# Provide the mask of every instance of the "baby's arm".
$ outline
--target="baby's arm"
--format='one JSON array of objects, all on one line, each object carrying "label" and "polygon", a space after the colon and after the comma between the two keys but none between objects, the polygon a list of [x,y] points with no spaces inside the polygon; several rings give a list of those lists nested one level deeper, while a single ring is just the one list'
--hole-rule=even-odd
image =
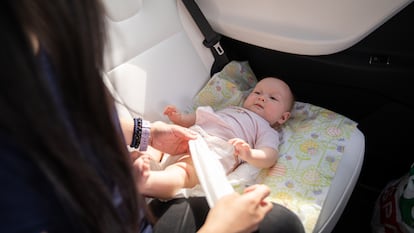
[{"label": "baby's arm", "polygon": [[252,165],[258,168],[268,168],[272,166],[277,162],[278,156],[278,151],[272,148],[268,147],[253,149],[250,146],[250,145],[243,140],[238,138],[233,138],[228,141],[234,146],[235,150],[235,155],[239,157],[243,160]]},{"label": "baby's arm", "polygon": [[185,127],[189,127],[195,124],[196,117],[195,113],[185,114],[182,113],[178,111],[178,110],[175,106],[171,105],[169,105],[165,108],[164,113],[164,115],[167,115],[170,121],[171,121],[175,124]]}]

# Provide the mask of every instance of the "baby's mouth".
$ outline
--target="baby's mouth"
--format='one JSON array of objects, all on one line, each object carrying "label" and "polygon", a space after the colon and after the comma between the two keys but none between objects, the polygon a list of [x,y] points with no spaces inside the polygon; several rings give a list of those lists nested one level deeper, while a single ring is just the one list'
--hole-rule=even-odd
[{"label": "baby's mouth", "polygon": [[259,104],[255,104],[253,105],[257,108],[264,109],[262,108],[264,107]]}]

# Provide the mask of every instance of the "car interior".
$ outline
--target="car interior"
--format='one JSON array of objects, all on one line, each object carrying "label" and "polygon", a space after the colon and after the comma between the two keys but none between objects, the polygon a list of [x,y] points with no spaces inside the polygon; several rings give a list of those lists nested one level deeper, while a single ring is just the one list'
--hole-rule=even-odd
[{"label": "car interior", "polygon": [[[105,82],[115,98],[119,115],[130,118],[140,116],[152,121],[169,121],[162,113],[166,105],[173,104],[185,111],[192,111],[196,106],[211,105],[218,108],[227,105],[238,104],[258,80],[271,76],[285,80],[293,90],[296,100],[291,119],[283,129],[283,138],[280,148],[281,156],[276,166],[260,173],[255,182],[267,184],[272,189],[271,200],[286,206],[299,216],[307,232],[371,232],[371,221],[376,200],[387,183],[404,175],[414,161],[409,153],[410,132],[414,132],[414,127],[410,120],[414,113],[414,94],[409,83],[414,76],[414,4],[409,0],[289,1],[199,0],[104,0],[109,28],[109,45],[106,54]],[[245,184],[239,181],[234,187],[236,191]]]}]

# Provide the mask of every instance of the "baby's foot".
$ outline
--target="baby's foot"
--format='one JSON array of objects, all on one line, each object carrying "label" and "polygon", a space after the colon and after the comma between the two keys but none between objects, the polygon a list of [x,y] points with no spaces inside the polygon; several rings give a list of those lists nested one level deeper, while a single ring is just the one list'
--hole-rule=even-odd
[{"label": "baby's foot", "polygon": [[134,166],[138,168],[138,172],[139,174],[137,178],[138,182],[138,187],[140,191],[140,192],[145,193],[146,188],[148,179],[150,174],[150,159],[151,161],[150,155],[147,154],[143,154],[134,161]]}]

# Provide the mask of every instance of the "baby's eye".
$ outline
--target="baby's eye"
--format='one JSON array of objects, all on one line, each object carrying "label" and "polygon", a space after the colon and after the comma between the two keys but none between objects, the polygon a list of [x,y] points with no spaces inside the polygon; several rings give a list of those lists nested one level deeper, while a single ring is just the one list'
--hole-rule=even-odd
[{"label": "baby's eye", "polygon": [[261,94],[260,93],[259,91],[254,91],[253,93],[257,95]]},{"label": "baby's eye", "polygon": [[278,101],[278,99],[274,97],[271,96],[270,99],[276,101]]}]

